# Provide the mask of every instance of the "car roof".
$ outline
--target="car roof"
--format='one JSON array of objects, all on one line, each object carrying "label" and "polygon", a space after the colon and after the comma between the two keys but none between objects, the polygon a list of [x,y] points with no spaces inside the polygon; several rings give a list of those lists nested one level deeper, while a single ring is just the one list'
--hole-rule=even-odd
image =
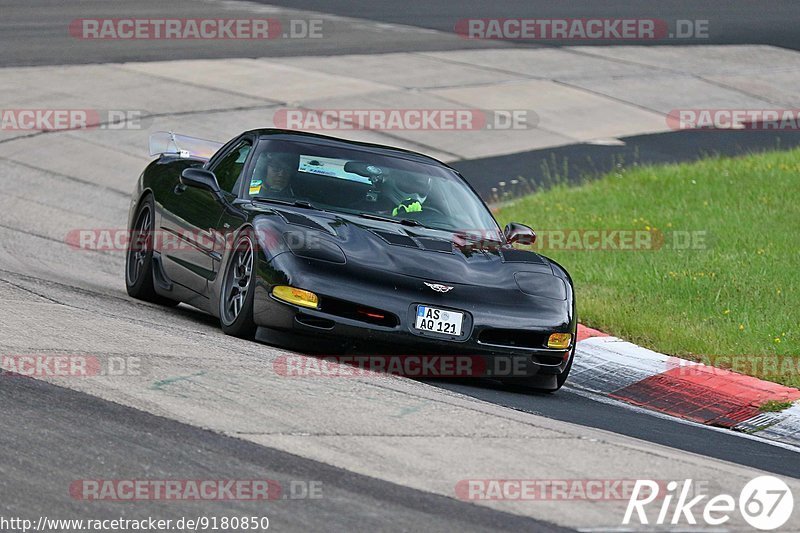
[{"label": "car roof", "polygon": [[274,128],[261,128],[244,132],[243,135],[253,135],[263,138],[272,138],[276,140],[294,140],[302,142],[320,144],[328,146],[345,148],[357,148],[385,156],[409,159],[424,163],[440,165],[452,170],[456,170],[448,165],[432,157],[412,151],[385,145],[355,141],[329,136],[293,130]]}]

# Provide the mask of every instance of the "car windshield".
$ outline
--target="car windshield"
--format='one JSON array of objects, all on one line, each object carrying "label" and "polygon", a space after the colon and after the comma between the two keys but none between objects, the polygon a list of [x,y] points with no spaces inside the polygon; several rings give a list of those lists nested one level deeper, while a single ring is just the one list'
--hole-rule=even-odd
[{"label": "car windshield", "polygon": [[248,197],[293,202],[306,202],[320,209],[372,219],[389,221],[466,234],[477,232],[485,238],[499,238],[499,229],[489,211],[472,190],[451,170],[440,165],[423,163],[400,157],[387,156],[356,149],[344,149],[321,144],[274,140],[267,140],[259,143],[249,175]]}]

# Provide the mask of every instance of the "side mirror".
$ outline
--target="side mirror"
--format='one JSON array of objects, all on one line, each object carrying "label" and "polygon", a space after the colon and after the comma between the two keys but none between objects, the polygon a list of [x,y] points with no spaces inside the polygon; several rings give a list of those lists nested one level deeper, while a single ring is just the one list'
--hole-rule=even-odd
[{"label": "side mirror", "polygon": [[536,235],[533,229],[525,225],[513,222],[506,225],[504,229],[504,235],[508,244],[533,245],[536,240]]},{"label": "side mirror", "polygon": [[216,196],[221,196],[220,188],[214,173],[206,169],[194,167],[190,167],[183,170],[180,177],[180,182],[184,185],[203,189],[213,193]]}]

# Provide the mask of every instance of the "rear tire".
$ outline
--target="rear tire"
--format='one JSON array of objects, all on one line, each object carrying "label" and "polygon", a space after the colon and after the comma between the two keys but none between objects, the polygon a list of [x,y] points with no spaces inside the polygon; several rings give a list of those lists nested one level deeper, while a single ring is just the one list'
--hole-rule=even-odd
[{"label": "rear tire", "polygon": [[135,216],[126,253],[125,274],[126,290],[131,297],[165,306],[174,307],[180,302],[156,294],[153,277],[153,242],[155,215],[154,201],[151,195],[147,195],[141,202]]},{"label": "rear tire", "polygon": [[257,328],[253,316],[253,307],[255,287],[255,269],[257,250],[256,245],[251,232],[245,231],[238,237],[229,257],[224,273],[219,302],[219,312],[221,328],[224,333],[234,336],[249,339],[254,337]]}]

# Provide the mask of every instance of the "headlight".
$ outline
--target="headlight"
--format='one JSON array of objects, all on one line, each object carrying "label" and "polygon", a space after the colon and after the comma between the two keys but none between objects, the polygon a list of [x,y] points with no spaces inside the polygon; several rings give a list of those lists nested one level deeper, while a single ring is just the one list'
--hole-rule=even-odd
[{"label": "headlight", "polygon": [[288,303],[310,308],[318,308],[319,302],[318,296],[312,292],[305,290],[289,286],[275,286],[272,291],[273,296]]},{"label": "headlight", "polygon": [[549,336],[547,346],[548,344],[548,348],[557,349],[566,349],[570,347],[572,336],[570,333],[554,333]]},{"label": "headlight", "polygon": [[566,300],[567,296],[566,285],[562,279],[550,274],[535,272],[516,272],[515,279],[519,289],[526,294],[560,300]]},{"label": "headlight", "polygon": [[346,263],[346,258],[342,249],[336,244],[327,239],[321,237],[319,232],[313,231],[300,232],[298,231],[291,231],[283,234],[283,237],[288,247],[294,255],[305,258],[321,260],[341,264]]}]

